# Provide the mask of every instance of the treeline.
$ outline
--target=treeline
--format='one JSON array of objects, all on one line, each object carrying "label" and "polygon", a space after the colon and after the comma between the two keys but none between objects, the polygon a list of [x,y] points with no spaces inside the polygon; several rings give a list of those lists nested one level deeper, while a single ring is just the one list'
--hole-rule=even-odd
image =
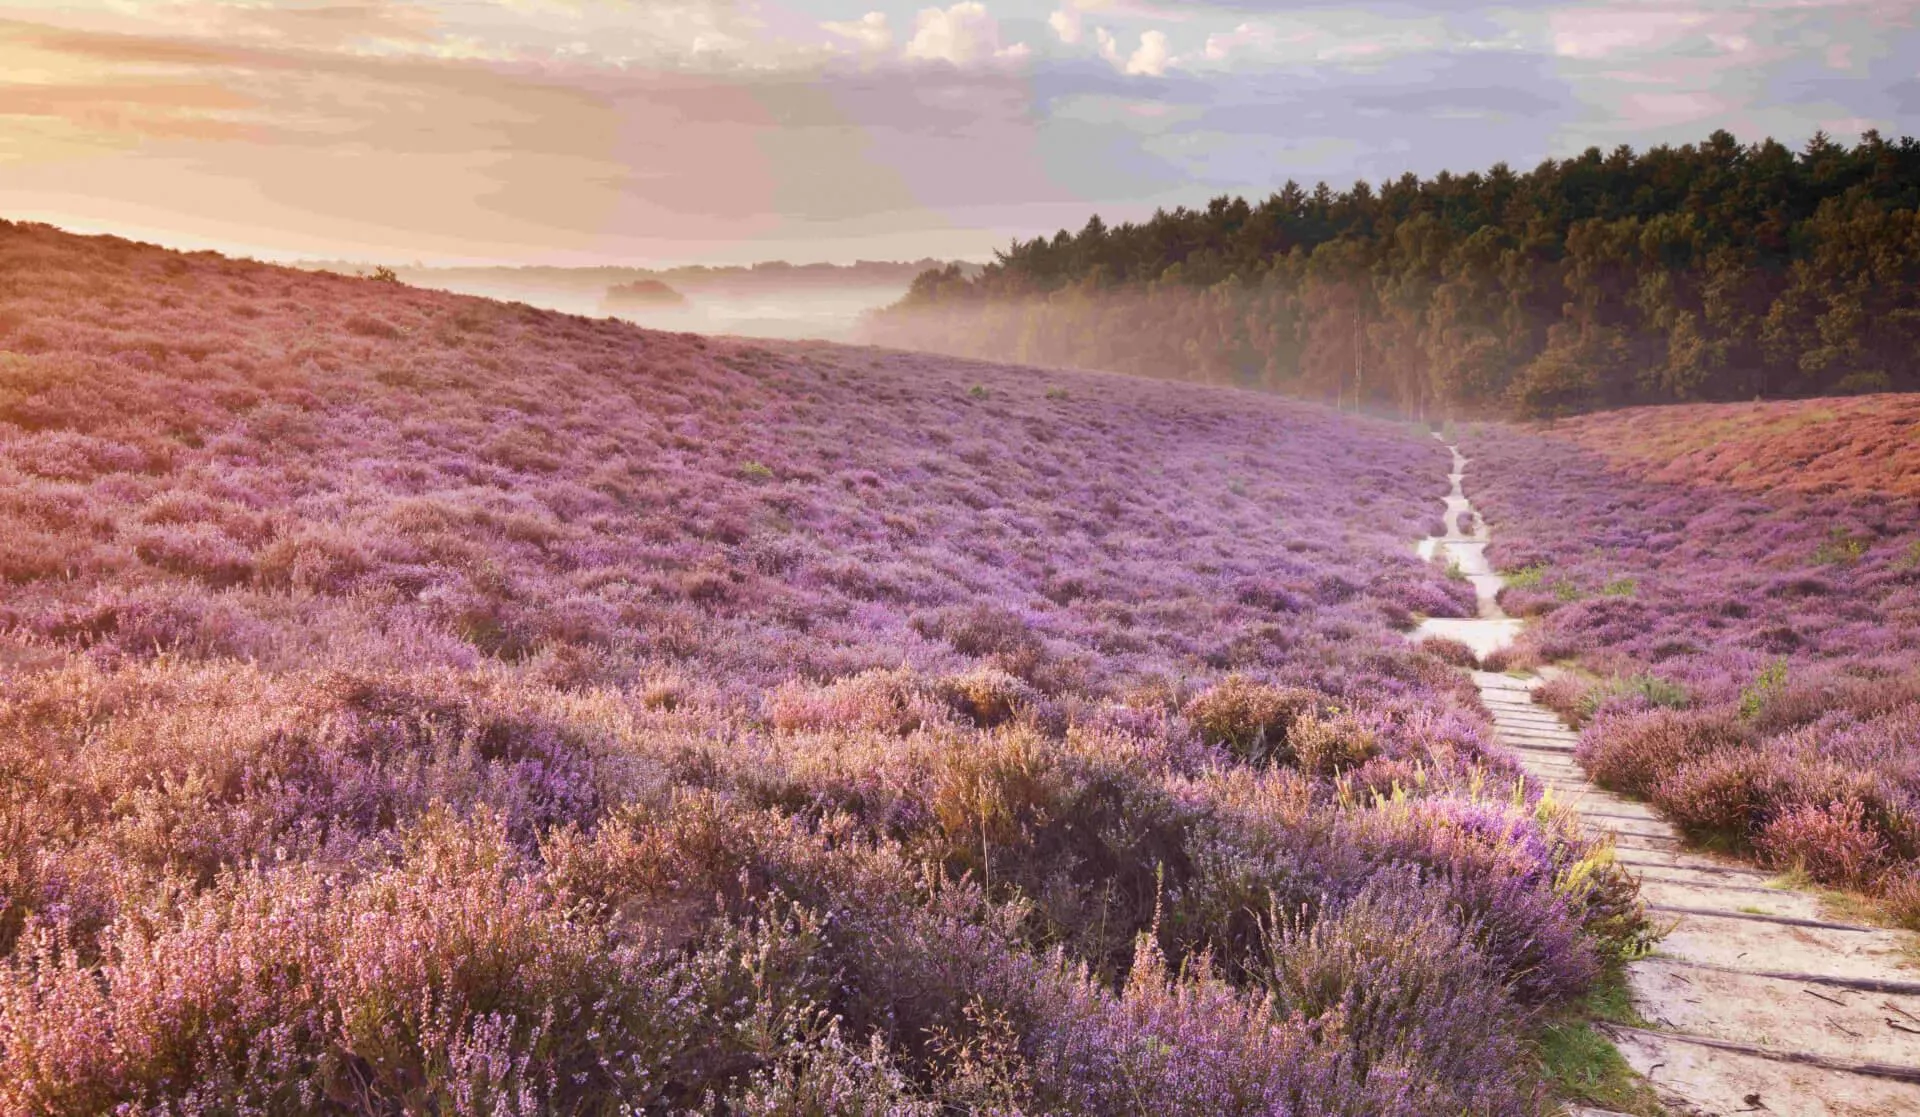
[{"label": "treeline", "polygon": [[1772,140],[1747,146],[1720,130],[1699,145],[1588,152],[1520,174],[1501,164],[1486,172],[1307,191],[1292,183],[1259,204],[1227,197],[1117,227],[1093,216],[1080,232],[1014,242],[974,276],[951,267],[920,273],[904,300],[869,319],[870,341],[994,359],[1087,367],[1259,387],[1422,414],[1511,410],[1542,416],[1623,404],[1920,389],[1920,142],[1867,133],[1850,149],[1819,133],[1798,153]]}]

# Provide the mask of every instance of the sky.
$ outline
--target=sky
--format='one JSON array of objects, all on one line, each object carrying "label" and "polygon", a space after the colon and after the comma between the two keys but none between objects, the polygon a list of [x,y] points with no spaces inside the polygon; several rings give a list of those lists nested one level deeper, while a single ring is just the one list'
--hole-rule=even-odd
[{"label": "sky", "polygon": [[1864,129],[1920,133],[1920,0],[1618,0],[1493,4],[1470,0],[973,0],[937,5],[880,0],[100,0],[0,2],[0,216],[257,256],[439,263],[625,264],[986,257],[1010,238],[1080,227],[1093,211],[1117,221],[1227,193],[1263,197],[1289,180],[1334,184],[1571,157],[1588,147],[1691,142],[1724,127],[1746,142],[1771,135],[1797,147],[1818,128],[1850,143]]}]

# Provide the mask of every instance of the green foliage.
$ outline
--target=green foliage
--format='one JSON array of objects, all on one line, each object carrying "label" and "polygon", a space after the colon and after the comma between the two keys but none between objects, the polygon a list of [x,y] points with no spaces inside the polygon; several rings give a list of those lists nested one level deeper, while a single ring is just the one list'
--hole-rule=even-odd
[{"label": "green foliage", "polygon": [[1457,560],[1449,560],[1445,573],[1446,577],[1450,580],[1458,582],[1463,582],[1467,580],[1467,576]]},{"label": "green foliage", "polygon": [[1637,579],[1630,577],[1620,577],[1608,581],[1604,586],[1602,592],[1604,596],[1621,597],[1632,597],[1636,595],[1638,587]]},{"label": "green foliage", "polygon": [[1045,394],[1045,398],[1050,401],[1060,402],[1070,399],[1070,395],[1067,389],[1063,387],[1054,387],[1048,389]]},{"label": "green foliage", "polygon": [[990,392],[984,385],[976,384],[969,389],[967,394],[971,399],[978,400],[987,400],[990,396]]},{"label": "green foliage", "polygon": [[1582,596],[1576,583],[1566,577],[1556,577],[1548,564],[1536,563],[1505,573],[1507,585],[1514,589],[1549,591],[1560,602],[1572,602]]},{"label": "green foliage", "polygon": [[372,281],[394,284],[400,283],[396,270],[386,266],[376,266],[367,277]]},{"label": "green foliage", "polygon": [[1518,589],[1535,589],[1540,587],[1550,568],[1545,563],[1537,563],[1514,570],[1505,574],[1507,586]]},{"label": "green foliage", "polygon": [[775,476],[774,471],[766,465],[757,461],[748,461],[741,466],[740,471],[741,475],[750,480],[759,481],[772,480]]},{"label": "green foliage", "polygon": [[1635,1073],[1607,1036],[1595,1025],[1599,1021],[1637,1027],[1651,1026],[1632,1005],[1631,994],[1623,975],[1615,969],[1589,993],[1584,1013],[1567,1015],[1544,1023],[1535,1039],[1539,1056],[1557,1097],[1639,1117],[1660,1117],[1666,1112],[1650,1084]]},{"label": "green foliage", "polygon": [[1627,680],[1629,689],[1644,696],[1655,705],[1675,709],[1687,708],[1691,701],[1689,693],[1682,684],[1649,675],[1638,675]]},{"label": "green foliage", "polygon": [[1760,715],[1771,698],[1785,688],[1788,678],[1789,665],[1785,657],[1775,660],[1759,673],[1751,683],[1741,691],[1739,708],[1742,718],[1753,719]]},{"label": "green foliage", "polygon": [[1895,565],[1901,569],[1910,570],[1920,569],[1920,538],[1911,541]]},{"label": "green foliage", "polygon": [[1829,531],[1828,538],[1814,551],[1813,562],[1824,565],[1850,565],[1865,555],[1871,544],[1870,538],[1852,536],[1846,528],[1836,526]]},{"label": "green foliage", "polygon": [[1578,700],[1577,708],[1581,721],[1589,720],[1607,700],[1618,696],[1635,695],[1642,697],[1655,706],[1672,709],[1684,709],[1690,705],[1692,697],[1684,685],[1650,674],[1638,674],[1612,678],[1587,689]]},{"label": "green foliage", "polygon": [[1614,1112],[1634,1114],[1660,1114],[1655,1091],[1633,1071],[1611,1041],[1587,1021],[1568,1021],[1545,1025],[1538,1038],[1539,1056],[1557,1095],[1566,1099],[1598,1106]]}]

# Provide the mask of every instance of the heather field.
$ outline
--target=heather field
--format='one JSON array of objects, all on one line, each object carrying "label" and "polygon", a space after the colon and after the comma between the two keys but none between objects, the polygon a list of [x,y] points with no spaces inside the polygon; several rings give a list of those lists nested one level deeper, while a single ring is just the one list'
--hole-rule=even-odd
[{"label": "heather field", "polygon": [[1404,639],[1416,616],[1470,614],[1472,591],[1412,555],[1414,538],[1437,531],[1447,452],[1420,432],[1264,396],[820,345],[771,347],[653,332],[509,304],[0,223],[0,1112],[28,1114],[444,1113],[1542,1114],[1554,1107],[1534,1039],[1643,936],[1641,911],[1610,855],[1519,778],[1462,675]]},{"label": "heather field", "polygon": [[1492,557],[1510,576],[1504,607],[1535,620],[1510,657],[1515,664],[1565,663],[1576,668],[1544,692],[1564,712],[1585,722],[1581,760],[1601,785],[1649,798],[1695,839],[1830,883],[1874,893],[1904,922],[1920,927],[1920,511],[1913,499],[1920,470],[1920,404],[1909,397],[1877,396],[1854,399],[1682,407],[1596,415],[1532,431],[1486,427],[1466,440],[1485,477],[1475,498],[1497,530]]}]

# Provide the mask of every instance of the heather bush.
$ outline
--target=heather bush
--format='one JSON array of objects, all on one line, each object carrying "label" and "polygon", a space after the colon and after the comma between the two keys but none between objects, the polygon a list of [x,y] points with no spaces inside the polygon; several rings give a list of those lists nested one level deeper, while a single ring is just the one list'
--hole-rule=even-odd
[{"label": "heather bush", "polygon": [[1909,930],[1920,931],[1920,873],[1909,870],[1891,876],[1880,882],[1880,892],[1885,909],[1896,924]]},{"label": "heather bush", "polygon": [[1545,815],[1491,802],[1437,797],[1388,801],[1356,819],[1349,839],[1370,859],[1422,866],[1446,882],[1457,915],[1474,930],[1488,959],[1514,996],[1527,1005],[1551,1004],[1585,991],[1607,958],[1631,951],[1638,907],[1619,870],[1610,864],[1608,852],[1577,836],[1570,817]]},{"label": "heather bush", "polygon": [[1532,701],[1553,710],[1576,726],[1592,716],[1594,709],[1582,709],[1591,684],[1571,673],[1554,672],[1532,690]]},{"label": "heather bush", "polygon": [[1597,720],[1583,733],[1578,750],[1579,760],[1599,786],[1644,797],[1689,762],[1744,744],[1748,733],[1737,719],[1722,711],[1650,711],[1617,713]]},{"label": "heather bush", "polygon": [[1769,815],[1777,800],[1772,787],[1774,774],[1768,758],[1757,751],[1712,752],[1679,765],[1668,776],[1652,786],[1651,799],[1690,837],[1733,850],[1750,849],[1756,826]]},{"label": "heather bush", "polygon": [[1420,648],[1451,666],[1470,669],[1480,667],[1479,658],[1475,652],[1463,642],[1445,637],[1429,637],[1419,642]]},{"label": "heather bush", "polygon": [[917,1095],[915,1087],[876,1033],[863,1048],[846,1041],[836,1023],[829,1021],[822,1035],[809,1036],[806,1044],[787,1051],[724,1097],[707,1096],[701,1111],[729,1117],[938,1117],[943,1111],[940,1102]]},{"label": "heather bush", "polygon": [[1295,719],[1286,732],[1285,742],[1296,764],[1307,772],[1331,777],[1363,764],[1377,755],[1381,747],[1377,734],[1365,721],[1347,713],[1337,713],[1325,718],[1308,712]]},{"label": "heather bush", "polygon": [[1834,801],[1823,807],[1807,803],[1790,809],[1768,822],[1754,843],[1764,859],[1774,867],[1799,869],[1819,880],[1858,887],[1874,879],[1883,870],[1886,854],[1885,842],[1863,822],[1863,805],[1856,801]]},{"label": "heather bush", "polygon": [[1048,703],[1034,688],[1022,680],[992,667],[981,666],[965,673],[941,678],[936,685],[936,691],[956,712],[981,728],[991,728],[1020,718],[1041,719],[1049,712]]},{"label": "heather bush", "polygon": [[1425,885],[1416,871],[1383,873],[1358,894],[1308,923],[1276,912],[1270,922],[1262,976],[1280,1013],[1299,1016],[1322,1043],[1339,1047],[1358,1079],[1393,1079],[1418,1098],[1412,1112],[1523,1112],[1533,1100],[1520,1049],[1521,1019],[1490,973],[1477,943],[1448,902],[1446,890]]},{"label": "heather bush", "polygon": [[791,680],[774,689],[765,700],[765,713],[771,724],[782,729],[860,729],[902,734],[938,721],[942,712],[919,679],[907,668],[891,670],[875,669],[819,686]]},{"label": "heather bush", "polygon": [[1225,746],[1236,755],[1250,763],[1287,762],[1294,758],[1289,736],[1299,718],[1313,711],[1319,700],[1313,692],[1298,688],[1278,687],[1238,675],[1229,677],[1190,700],[1185,711],[1207,741]]},{"label": "heather bush", "polygon": [[[107,935],[97,972],[49,936],[38,939],[22,968],[6,974],[0,1018],[8,1062],[0,1096],[22,1111],[64,1112],[175,1105],[214,1111],[366,1107],[482,1113],[510,1106],[532,1112],[620,1101],[643,1106],[698,1091],[756,1060],[752,1048],[808,1023],[807,989],[822,990],[822,975],[807,977],[811,949],[804,922],[767,920],[725,932],[693,958],[611,938],[604,924],[576,921],[546,899],[497,826],[436,816],[411,832],[395,865],[347,885],[296,865],[224,880],[156,929],[150,919],[126,920]],[[83,1028],[97,1041],[79,1048],[58,1039]]]}]

